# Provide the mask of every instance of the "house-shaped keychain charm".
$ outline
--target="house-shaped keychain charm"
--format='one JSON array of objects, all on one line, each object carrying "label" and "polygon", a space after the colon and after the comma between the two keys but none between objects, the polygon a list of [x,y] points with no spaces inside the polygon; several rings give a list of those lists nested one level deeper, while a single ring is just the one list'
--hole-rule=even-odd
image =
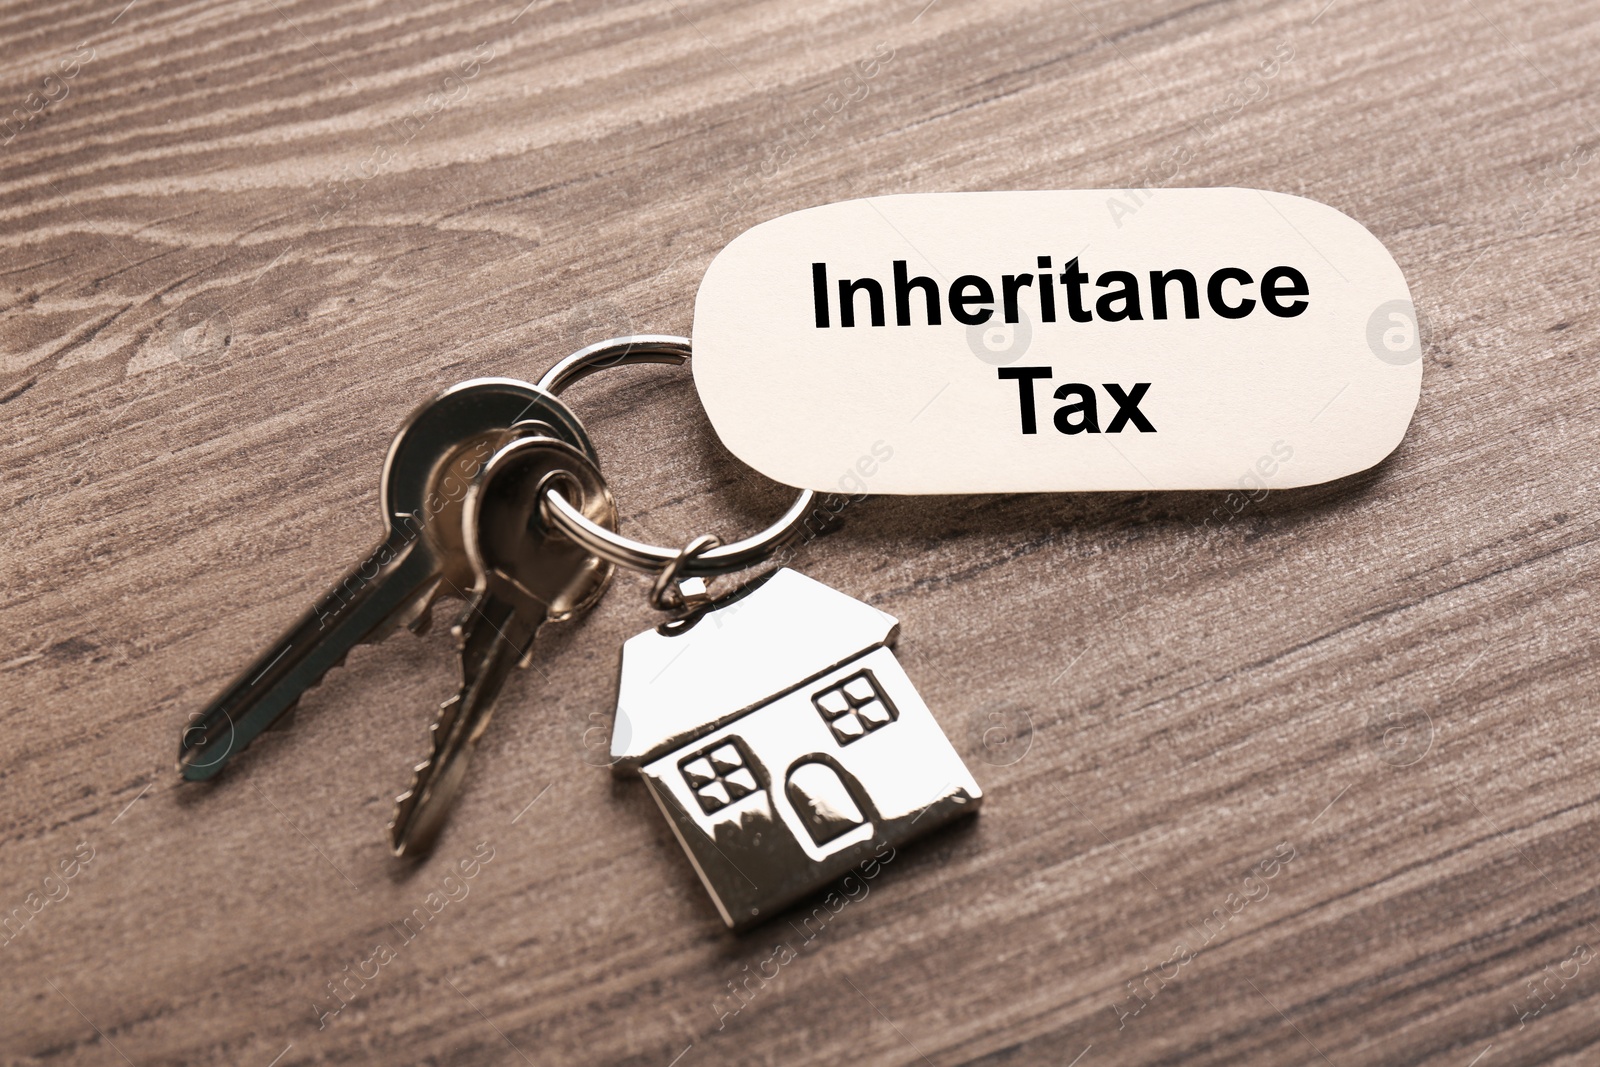
[{"label": "house-shaped keychain charm", "polygon": [[789,569],[781,569],[688,617],[633,637],[624,645],[611,755],[617,769],[638,769],[728,926],[738,928],[758,921],[851,870],[883,842],[895,846],[979,807],[982,792],[889,649],[899,628],[895,618]]}]

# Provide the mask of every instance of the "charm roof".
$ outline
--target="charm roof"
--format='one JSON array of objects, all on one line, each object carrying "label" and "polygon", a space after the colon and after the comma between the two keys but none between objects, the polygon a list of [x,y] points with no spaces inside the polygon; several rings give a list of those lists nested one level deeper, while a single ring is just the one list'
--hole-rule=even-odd
[{"label": "charm roof", "polygon": [[621,767],[631,768],[735,717],[876,646],[891,643],[899,626],[896,618],[785,567],[745,591],[691,617],[686,624],[670,625],[633,636],[623,647],[617,709],[612,735],[611,757]]}]

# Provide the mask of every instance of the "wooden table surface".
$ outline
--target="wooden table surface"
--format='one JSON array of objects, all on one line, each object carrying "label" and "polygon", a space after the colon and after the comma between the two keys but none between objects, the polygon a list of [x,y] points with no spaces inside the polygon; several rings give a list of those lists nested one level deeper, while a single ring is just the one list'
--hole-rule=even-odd
[{"label": "wooden table surface", "polygon": [[[1600,1059],[1596,703],[1596,259],[1600,254],[1600,4],[1501,0],[923,1],[735,4],[729,0],[30,1],[0,8],[0,398],[5,509],[0,662],[0,1063],[78,1064],[1116,1064],[1591,1064]],[[698,279],[715,252],[747,226],[798,208],[888,191],[1243,185],[1306,195],[1348,212],[1386,242],[1427,320],[1422,403],[1399,451],[1363,476],[1247,502],[1206,493],[865,500],[795,556],[795,566],[902,619],[899,656],[988,795],[982,815],[903,850],[807,935],[787,919],[728,935],[644,788],[602,766],[620,641],[653,622],[643,577],[626,574],[592,614],[540,638],[539,667],[513,678],[438,850],[419,865],[389,855],[384,825],[456,670],[447,626],[362,649],[213,785],[180,784],[172,760],[187,719],[379,536],[377,471],[392,430],[432,390],[472,375],[533,376],[580,344],[627,332],[687,333]],[[760,523],[787,498],[720,449],[682,371],[643,367],[573,389],[633,533],[671,541]]]}]

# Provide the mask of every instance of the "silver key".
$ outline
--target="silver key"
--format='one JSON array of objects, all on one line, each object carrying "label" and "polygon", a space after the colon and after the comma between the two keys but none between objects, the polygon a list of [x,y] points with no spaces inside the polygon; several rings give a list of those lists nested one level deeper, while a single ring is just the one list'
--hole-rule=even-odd
[{"label": "silver key", "polygon": [[461,651],[462,683],[458,694],[444,703],[432,728],[431,755],[416,766],[411,788],[397,798],[390,839],[396,856],[424,852],[431,846],[462,783],[472,750],[492,718],[494,701],[514,666],[529,664],[536,634],[545,621],[567,619],[587,609],[604,593],[614,567],[570,541],[545,523],[541,508],[544,486],[553,484],[592,521],[614,531],[617,520],[615,506],[593,458],[559,439],[537,437],[514,441],[495,454],[467,496],[463,522],[475,578],[473,595],[455,630]]},{"label": "silver key", "polygon": [[555,397],[527,383],[508,379],[480,379],[458,384],[416,410],[394,438],[385,461],[380,501],[387,525],[383,541],[268,650],[261,654],[183,733],[177,767],[185,778],[198,781],[216,775],[231,757],[286,715],[306,690],[314,686],[360,642],[381,639],[403,623],[422,633],[431,618],[431,606],[440,595],[465,596],[475,576],[462,537],[461,516],[473,479],[496,450],[519,432],[554,434],[592,457],[594,450],[577,419]]}]

